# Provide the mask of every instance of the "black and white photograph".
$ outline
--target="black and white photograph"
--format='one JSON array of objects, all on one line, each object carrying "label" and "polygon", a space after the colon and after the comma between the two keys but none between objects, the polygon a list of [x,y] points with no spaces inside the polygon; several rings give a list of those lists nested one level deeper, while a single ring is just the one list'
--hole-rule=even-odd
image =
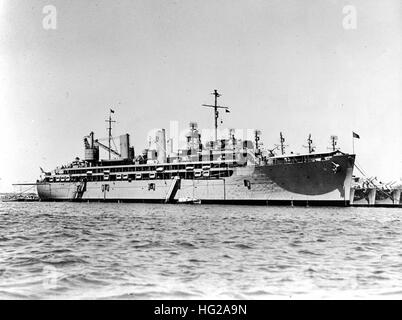
[{"label": "black and white photograph", "polygon": [[[402,300],[402,0],[0,0],[0,300],[143,300],[159,302],[149,312],[149,316],[185,318],[208,316],[247,316],[250,312],[249,300]],[[210,301],[193,308],[179,305],[178,301]]]}]

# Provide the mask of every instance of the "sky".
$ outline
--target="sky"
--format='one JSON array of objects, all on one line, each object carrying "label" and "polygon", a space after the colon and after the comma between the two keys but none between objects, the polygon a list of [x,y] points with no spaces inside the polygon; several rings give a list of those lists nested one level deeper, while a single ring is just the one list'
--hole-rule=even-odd
[{"label": "sky", "polygon": [[[213,128],[213,111],[203,107],[203,103],[213,104],[212,90],[217,89],[223,94],[218,103],[230,107],[232,113],[224,114],[222,127],[241,129],[260,128],[265,147],[271,147],[279,142],[279,132],[283,132],[289,151],[304,152],[307,138],[310,133],[318,151],[328,151],[330,135],[338,135],[338,146],[345,152],[352,152],[352,130],[361,136],[353,143],[358,165],[370,176],[376,176],[383,181],[399,180],[402,176],[402,2],[398,0],[263,0],[208,0],[204,1],[142,0],[101,1],[91,0],[0,0],[0,192],[12,190],[12,183],[36,181],[40,174],[39,166],[48,171],[84,155],[83,137],[93,130],[98,138],[107,136],[105,120],[111,107],[115,110],[114,136],[128,132],[137,153],[147,146],[147,133],[154,128],[169,128],[170,121],[178,121],[180,130],[185,129],[190,121],[197,121],[200,128]],[[55,29],[43,28],[49,12],[42,9],[51,4],[57,12]],[[345,10],[345,6],[353,7],[356,19],[351,23],[351,11]]]}]

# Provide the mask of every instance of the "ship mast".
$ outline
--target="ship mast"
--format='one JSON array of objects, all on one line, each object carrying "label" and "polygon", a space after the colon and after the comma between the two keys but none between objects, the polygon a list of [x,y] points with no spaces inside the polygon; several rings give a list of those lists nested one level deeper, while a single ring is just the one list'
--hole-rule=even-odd
[{"label": "ship mast", "polygon": [[283,156],[285,152],[285,145],[284,147],[285,138],[283,136],[282,132],[280,132],[280,142],[281,152]]},{"label": "ship mast", "polygon": [[214,119],[215,137],[215,142],[217,142],[217,136],[218,122],[219,114],[218,109],[226,109],[224,110],[228,113],[230,112],[228,107],[220,106],[217,103],[217,98],[221,96],[216,89],[215,89],[213,93],[210,94],[214,95],[214,105],[212,105],[202,104],[202,106],[214,108]]},{"label": "ship mast", "polygon": [[254,133],[255,144],[255,148],[257,152],[258,154],[259,152],[260,146],[259,144],[261,132],[260,130],[255,130]]},{"label": "ship mast", "polygon": [[112,123],[117,122],[113,120],[112,119],[111,114],[114,113],[114,110],[110,109],[109,118],[110,119],[104,120],[109,123],[108,130],[108,149],[109,161],[111,158],[111,149],[112,131]]},{"label": "ship mast", "polygon": [[304,146],[304,147],[308,147],[309,153],[313,153],[315,151],[314,147],[315,148],[313,145],[313,141],[311,137],[311,134],[309,134],[309,136],[307,140],[308,146]]},{"label": "ship mast", "polygon": [[331,139],[332,150],[335,151],[338,149],[336,147],[338,138],[336,135],[331,135],[330,139]]},{"label": "ship mast", "polygon": [[307,140],[308,144],[309,153],[312,153],[313,150],[312,145],[313,142],[311,138],[311,134],[309,134],[309,136]]}]

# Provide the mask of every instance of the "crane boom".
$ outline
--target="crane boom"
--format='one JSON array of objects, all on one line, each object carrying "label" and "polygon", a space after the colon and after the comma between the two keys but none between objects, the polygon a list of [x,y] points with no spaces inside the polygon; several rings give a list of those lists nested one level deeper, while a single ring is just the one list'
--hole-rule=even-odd
[{"label": "crane boom", "polygon": [[107,146],[103,144],[97,140],[95,140],[95,144],[99,145],[101,147],[107,151],[108,151],[119,157],[121,157],[121,154],[111,148],[110,148]]}]

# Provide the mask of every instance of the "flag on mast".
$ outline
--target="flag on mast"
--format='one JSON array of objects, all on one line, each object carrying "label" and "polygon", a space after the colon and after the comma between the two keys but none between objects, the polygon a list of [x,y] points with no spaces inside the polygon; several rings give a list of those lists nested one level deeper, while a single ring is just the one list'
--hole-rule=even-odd
[{"label": "flag on mast", "polygon": [[360,138],[359,134],[356,133],[352,131],[353,135],[353,138],[361,139]]},{"label": "flag on mast", "polygon": [[110,109],[110,112],[112,113],[116,112],[114,110]]}]

